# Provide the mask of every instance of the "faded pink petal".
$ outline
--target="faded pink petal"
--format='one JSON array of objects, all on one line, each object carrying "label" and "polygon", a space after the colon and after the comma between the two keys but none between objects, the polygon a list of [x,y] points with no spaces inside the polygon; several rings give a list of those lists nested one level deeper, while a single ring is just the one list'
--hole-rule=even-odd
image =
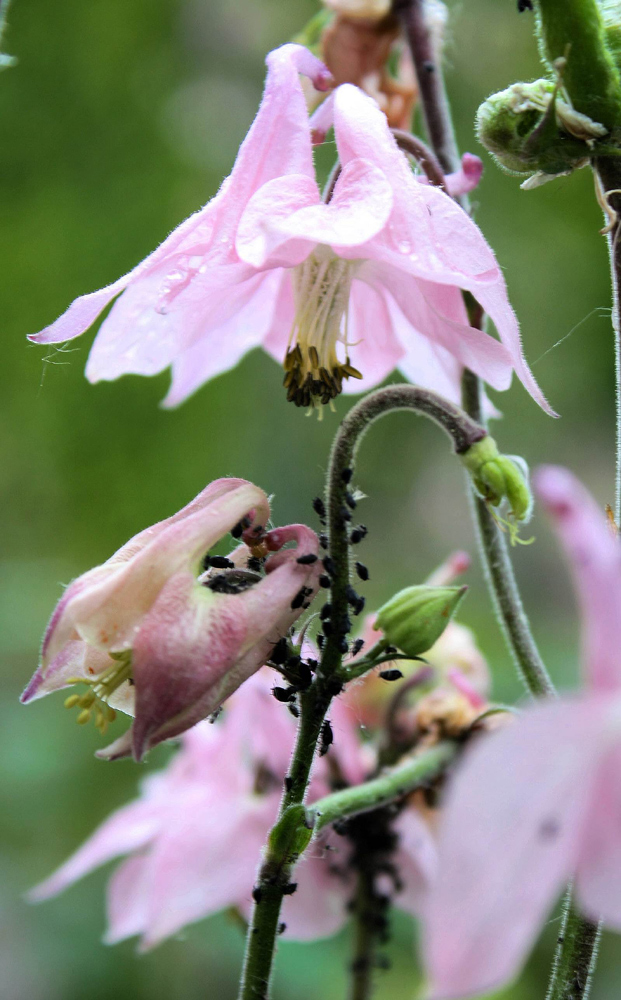
[{"label": "faded pink petal", "polygon": [[461,160],[461,165],[460,170],[446,175],[445,181],[449,194],[454,198],[458,198],[473,191],[480,181],[483,171],[483,165],[482,161],[478,156],[468,153],[463,153]]},{"label": "faded pink petal", "polygon": [[415,916],[421,915],[427,894],[437,874],[438,852],[435,838],[428,825],[417,809],[412,806],[406,806],[400,813],[393,826],[399,837],[397,850],[394,857],[394,863],[402,886],[395,897],[395,904],[401,909]]},{"label": "faded pink petal", "polygon": [[469,752],[450,789],[444,805],[439,844],[438,876],[426,909],[426,958],[434,1000],[454,1000],[478,995],[498,987],[516,976],[547,914],[576,865],[596,766],[603,740],[604,704],[593,699],[542,705],[525,712],[514,725],[485,737]]},{"label": "faded pink petal", "polygon": [[345,923],[349,917],[347,906],[355,891],[355,880],[351,871],[347,871],[350,850],[345,839],[335,835],[330,831],[311,844],[294,869],[293,878],[297,885],[297,891],[283,901],[282,916],[286,929],[283,936],[291,940],[308,941],[327,937],[336,933]]},{"label": "faded pink petal", "polygon": [[618,690],[621,686],[621,660],[619,656],[621,645],[621,545],[614,536],[602,510],[579,481],[569,472],[561,467],[545,466],[538,470],[534,479],[535,490],[551,516],[569,558],[582,610],[583,661],[588,680],[595,689],[606,691]]},{"label": "faded pink petal", "polygon": [[354,394],[367,391],[385,379],[396,366],[400,364],[405,350],[395,334],[391,317],[383,290],[374,288],[360,281],[353,281],[352,286],[348,326],[348,332],[350,340],[349,352],[352,363],[363,375],[362,380],[351,379],[343,384],[343,393]]},{"label": "faded pink petal", "polygon": [[150,883],[149,859],[148,855],[139,854],[128,858],[115,870],[109,881],[106,895],[107,929],[103,939],[106,944],[112,945],[130,937],[143,934],[146,929]]},{"label": "faded pink petal", "polygon": [[621,745],[617,740],[617,745],[604,756],[600,763],[587,812],[576,875],[576,890],[581,909],[595,920],[603,919],[607,926],[621,932]]}]

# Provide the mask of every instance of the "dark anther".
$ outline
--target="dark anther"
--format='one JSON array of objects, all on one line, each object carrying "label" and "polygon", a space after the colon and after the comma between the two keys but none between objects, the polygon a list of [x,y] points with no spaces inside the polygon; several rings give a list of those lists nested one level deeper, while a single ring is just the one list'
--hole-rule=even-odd
[{"label": "dark anther", "polygon": [[332,606],[331,602],[326,602],[321,609],[320,614],[320,619],[323,621],[330,617],[332,610]]},{"label": "dark anther", "polygon": [[329,576],[334,576],[335,572],[335,566],[333,561],[330,556],[326,556],[323,560],[323,565],[326,572]]},{"label": "dark anther", "polygon": [[360,562],[355,562],[355,568],[357,573],[359,577],[362,581],[367,581],[369,578],[369,572],[366,566]]},{"label": "dark anther", "polygon": [[293,701],[296,695],[296,690],[292,687],[287,688],[273,687],[272,693],[276,700],[282,703],[287,703]]},{"label": "dark anther", "polygon": [[299,716],[299,711],[296,705],[292,703],[289,703],[287,707],[292,716],[297,719]]},{"label": "dark anther", "polygon": [[317,515],[322,522],[326,520],[326,512],[325,505],[322,499],[318,496],[313,500],[312,505],[314,510]]},{"label": "dark anther", "polygon": [[296,562],[301,565],[310,565],[316,562],[318,558],[317,554],[312,553],[308,553],[308,554],[301,556],[296,559]]},{"label": "dark anther", "polygon": [[350,537],[350,542],[353,544],[357,544],[363,540],[367,536],[368,530],[365,525],[360,524],[352,530]]},{"label": "dark anther", "polygon": [[283,895],[287,896],[294,894],[297,889],[297,883],[290,883],[282,888]]},{"label": "dark anther", "polygon": [[517,6],[518,10],[518,14],[528,10],[533,10],[533,5],[532,0],[518,0]]},{"label": "dark anther", "polygon": [[330,723],[328,720],[324,720],[321,729],[319,751],[319,756],[324,756],[328,751],[334,740],[333,731]]},{"label": "dark anther", "polygon": [[354,497],[352,493],[348,491],[346,494],[346,502],[349,507],[353,510],[357,507],[357,502]]},{"label": "dark anther", "polygon": [[281,638],[275,645],[270,656],[271,662],[277,665],[281,665],[286,661],[288,654],[288,644],[286,638]]},{"label": "dark anther", "polygon": [[400,670],[395,668],[396,669],[389,669],[381,671],[380,672],[379,676],[383,679],[387,681],[396,681],[402,679],[404,675]]},{"label": "dark anther", "polygon": [[324,574],[319,577],[319,583],[321,587],[325,589],[329,589],[331,585],[330,577]]},{"label": "dark anther", "polygon": [[257,886],[253,888],[252,895],[253,899],[257,905],[261,902],[262,896],[262,891],[261,887]]},{"label": "dark anther", "polygon": [[353,470],[350,468],[344,468],[341,473],[341,478],[344,484],[348,484],[351,480],[353,476]]},{"label": "dark anther", "polygon": [[364,646],[364,640],[358,637],[354,642],[351,648],[351,655],[355,656],[361,651]]},{"label": "dark anther", "polygon": [[278,928],[278,935],[282,935],[286,929],[287,925],[285,922],[280,922]]},{"label": "dark anther", "polygon": [[327,549],[328,545],[328,537],[326,534],[322,533],[318,535],[320,546],[325,550]]}]

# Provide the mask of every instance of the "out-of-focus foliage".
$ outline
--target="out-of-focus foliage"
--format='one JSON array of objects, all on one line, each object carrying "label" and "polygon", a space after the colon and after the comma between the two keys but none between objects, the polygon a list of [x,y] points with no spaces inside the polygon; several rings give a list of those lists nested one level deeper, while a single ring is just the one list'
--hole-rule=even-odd
[{"label": "out-of-focus foliage", "polygon": [[[335,416],[318,423],[286,403],[278,367],[258,351],[173,413],[158,409],[168,377],[88,385],[82,374],[91,334],[60,350],[28,346],[24,337],[52,320],[78,294],[102,286],[135,264],[182,219],[214,194],[259,103],[265,51],[290,38],[317,9],[314,0],[62,0],[15,0],[3,45],[19,62],[0,77],[0,163],[2,367],[0,446],[2,525],[0,632],[2,683],[0,706],[0,940],[3,996],[8,1000],[108,1000],[233,999],[242,948],[240,930],[223,916],[198,925],[149,956],[135,958],[132,943],[111,950],[102,947],[104,875],[95,876],[57,901],[30,909],[21,894],[67,855],[111,809],[127,800],[145,767],[94,761],[97,734],[78,728],[58,697],[22,710],[16,700],[36,661],[39,638],[63,583],[102,560],[140,528],[178,509],[209,480],[227,473],[252,479],[274,495],[275,521],[313,520],[310,501],[321,487]],[[561,421],[545,417],[519,385],[497,400],[506,415],[493,431],[503,452],[571,464],[603,502],[611,499],[613,426],[612,357],[606,251],[587,170],[527,194],[486,160],[485,178],[475,195],[477,217],[503,265],[522,324],[527,355]],[[437,429],[402,413],[380,423],[361,451],[358,482],[369,497],[358,508],[370,531],[360,550],[372,572],[366,592],[372,609],[402,586],[420,582],[453,546],[474,548],[460,470]],[[462,148],[477,152],[472,121],[482,98],[514,81],[539,75],[530,14],[517,15],[515,0],[472,0],[454,5],[447,75]],[[516,552],[516,562],[541,643],[560,685],[576,683],[575,616],[563,568],[542,518],[534,517],[537,544]],[[277,1000],[336,998],[344,993],[346,934],[330,942],[280,947]],[[477,570],[459,617],[474,626],[494,669],[499,699],[523,696],[490,614]],[[380,976],[379,1000],[411,1000],[415,973],[410,922],[399,918],[391,950],[395,969]],[[501,995],[508,1000],[543,995],[554,924],[518,985]],[[612,938],[605,943],[592,1000],[604,1000],[618,988],[621,963]],[[163,764],[169,751],[159,747],[146,768]]]}]

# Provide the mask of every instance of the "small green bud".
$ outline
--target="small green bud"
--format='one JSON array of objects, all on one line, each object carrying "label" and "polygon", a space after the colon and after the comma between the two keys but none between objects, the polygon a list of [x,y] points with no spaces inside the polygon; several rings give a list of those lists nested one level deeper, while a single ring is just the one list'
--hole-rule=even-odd
[{"label": "small green bud", "polygon": [[294,863],[298,857],[306,848],[312,837],[313,828],[309,821],[308,813],[303,805],[292,805],[286,809],[279,821],[269,835],[268,849],[269,855],[273,855],[288,864]]},{"label": "small green bud", "polygon": [[460,457],[470,474],[477,492],[487,501],[494,506],[499,506],[503,499],[507,500],[510,508],[509,515],[517,521],[527,521],[532,509],[532,500],[528,480],[528,470],[522,459],[514,458],[499,454],[495,440],[488,435],[473,445]]},{"label": "small green bud", "polygon": [[377,614],[374,628],[383,632],[388,644],[397,646],[402,652],[411,657],[419,656],[429,650],[441,636],[466,592],[467,586],[457,587],[420,585],[407,588],[399,592],[380,608]]},{"label": "small green bud", "polygon": [[[567,173],[584,165],[592,154],[593,144],[607,135],[607,128],[574,110],[570,104],[558,95],[559,83],[544,78],[530,83],[517,83],[487,99],[477,111],[477,132],[480,142],[493,154],[500,166],[510,172],[521,174],[535,174],[538,179],[531,186],[558,175]],[[558,60],[560,75],[564,60]]]}]

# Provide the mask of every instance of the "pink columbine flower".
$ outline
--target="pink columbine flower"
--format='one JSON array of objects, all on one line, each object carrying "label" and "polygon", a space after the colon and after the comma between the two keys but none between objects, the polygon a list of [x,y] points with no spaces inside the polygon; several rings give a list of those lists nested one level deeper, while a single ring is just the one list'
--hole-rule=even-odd
[{"label": "pink columbine flower", "polygon": [[[78,721],[86,723],[93,714],[103,732],[118,709],[135,717],[131,729],[100,755],[113,758],[132,752],[138,760],[153,745],[180,733],[216,710],[228,696],[267,660],[273,647],[300,615],[318,587],[318,536],[303,524],[265,531],[270,507],[265,492],[245,480],[227,478],[213,481],[193,501],[176,514],[136,535],[104,564],[82,575],[68,586],[51,619],[43,641],[41,663],[21,698],[24,703],[76,683],[87,683],[88,693],[70,695],[65,704],[81,709]],[[243,542],[230,556],[230,566],[203,569],[207,552],[232,530]],[[248,568],[248,559],[264,561],[264,574]],[[297,548],[278,551],[289,541],[296,541]]]},{"label": "pink columbine flower", "polygon": [[[298,73],[307,74],[319,90],[331,83],[327,69],[303,47],[289,44],[269,54],[266,88],[257,117],[241,147],[232,172],[214,199],[182,225],[134,270],[102,290],[78,298],[56,322],[31,338],[40,344],[68,341],[85,331],[113,298],[122,293],[98,332],[85,372],[92,382],[132,373],[152,375],[172,365],[172,383],[164,405],[177,405],[210,378],[232,367],[250,348],[260,345],[284,365],[288,397],[299,405],[328,403],[352,376],[354,393],[375,386],[398,365],[404,376],[456,399],[463,365],[469,367],[496,389],[507,389],[514,369],[535,400],[549,409],[523,357],[517,321],[509,303],[504,279],[492,252],[476,224],[446,193],[417,179],[375,102],[352,84],[341,85],[319,110],[314,134],[333,124],[342,171],[326,204],[316,182],[312,151],[313,134]],[[469,326],[460,290],[469,290],[493,319],[501,340]],[[469,188],[481,172],[471,156],[451,184]]]},{"label": "pink columbine flower", "polygon": [[[252,907],[252,891],[266,836],[277,815],[283,782],[295,737],[295,724],[285,707],[270,695],[275,675],[266,668],[259,672],[237,691],[215,725],[204,722],[182,735],[182,748],[164,771],[146,778],[139,799],[115,812],[61,868],[32,892],[31,899],[42,900],[57,894],[90,871],[113,858],[128,855],[108,883],[108,944],[140,934],[142,951],[151,948],[186,925],[233,906],[248,918]],[[327,832],[312,843],[293,873],[298,890],[284,901],[285,936],[303,941],[333,934],[347,920],[347,902],[354,893],[354,881],[348,869],[349,849],[346,839]],[[316,760],[309,796],[311,802],[330,792],[329,776],[336,772],[347,784],[362,781],[366,760],[356,727],[340,700],[335,701],[331,715],[335,741],[327,756]],[[421,893],[432,875],[436,848],[422,819],[410,808],[398,819],[401,844],[396,860],[405,884],[398,903],[407,909],[419,909]],[[350,751],[357,745],[358,757]]]},{"label": "pink columbine flower", "polygon": [[535,478],[536,491],[551,515],[571,563],[582,610],[582,631],[586,689],[582,694],[528,708],[513,724],[483,739],[468,756],[447,798],[440,838],[439,878],[431,894],[427,915],[426,954],[434,998],[468,998],[498,988],[516,975],[564,884],[574,875],[578,907],[595,921],[601,916],[610,927],[621,931],[621,546],[594,500],[572,475],[558,467],[543,467]]}]

